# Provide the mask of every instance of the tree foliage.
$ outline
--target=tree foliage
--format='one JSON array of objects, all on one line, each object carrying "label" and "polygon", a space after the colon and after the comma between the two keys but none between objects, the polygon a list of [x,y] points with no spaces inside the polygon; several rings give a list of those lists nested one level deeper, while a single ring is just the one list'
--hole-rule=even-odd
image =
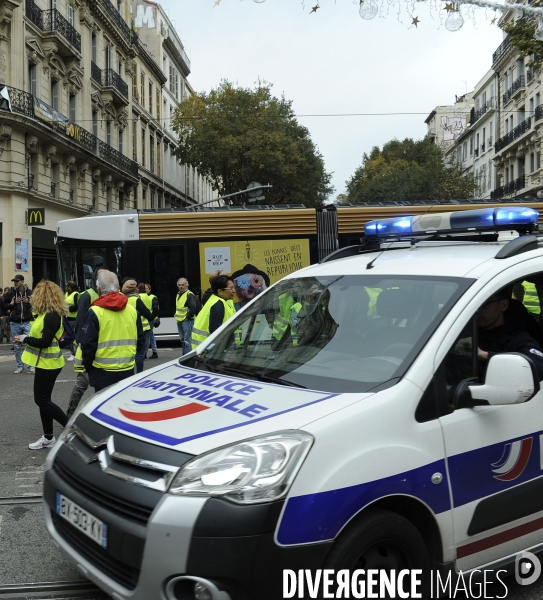
[{"label": "tree foliage", "polygon": [[374,147],[369,155],[364,153],[362,165],[358,167],[350,180],[346,182],[348,201],[353,202],[372,202],[412,200],[442,200],[471,198],[474,194],[475,184],[473,175],[464,175],[457,164],[446,165],[440,149],[426,139],[417,141],[408,138],[402,141],[392,140],[385,144],[382,149]]},{"label": "tree foliage", "polygon": [[529,67],[540,68],[543,60],[543,42],[536,40],[534,36],[536,28],[536,24],[534,20],[529,18],[523,18],[515,21],[511,21],[503,25],[503,29],[509,36],[511,45],[515,47],[522,56],[527,56],[534,55],[534,58],[527,63]]},{"label": "tree foliage", "polygon": [[[210,179],[213,187],[222,196],[246,189],[249,183],[256,181],[262,184],[271,184],[274,188],[266,192],[265,204],[302,203],[308,206],[321,206],[333,189],[330,184],[331,175],[325,171],[323,159],[310,138],[308,130],[297,122],[289,100],[272,96],[270,84],[260,82],[252,89],[237,87],[227,81],[222,81],[218,88],[209,93],[201,93],[191,96],[177,107],[172,125],[179,136],[178,157],[185,163],[195,166],[200,174]],[[234,204],[246,203],[247,198],[234,198]]]}]

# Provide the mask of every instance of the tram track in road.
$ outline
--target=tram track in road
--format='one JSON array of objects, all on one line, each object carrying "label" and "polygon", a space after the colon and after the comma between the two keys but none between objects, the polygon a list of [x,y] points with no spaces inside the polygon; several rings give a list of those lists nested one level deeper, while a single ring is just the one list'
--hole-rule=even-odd
[{"label": "tram track in road", "polygon": [[40,600],[74,600],[78,599],[93,600],[109,600],[109,597],[103,594],[101,590],[88,581],[59,581],[55,582],[39,582],[15,584],[0,584],[0,599],[5,600],[25,599]]}]

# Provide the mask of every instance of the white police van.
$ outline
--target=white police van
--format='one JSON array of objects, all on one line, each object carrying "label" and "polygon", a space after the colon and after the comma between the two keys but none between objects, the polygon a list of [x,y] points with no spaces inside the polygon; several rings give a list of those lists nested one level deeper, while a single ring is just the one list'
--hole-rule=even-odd
[{"label": "white police van", "polygon": [[[529,282],[543,292],[543,240],[535,232],[538,212],[518,206],[390,219],[367,224],[363,246],[346,249],[277,283],[247,306],[190,355],[140,373],[94,396],[77,414],[47,457],[44,493],[46,525],[55,543],[82,572],[116,600],[276,600],[283,597],[283,570],[355,569],[440,569],[455,572],[506,565],[520,551],[543,545],[543,398],[534,361],[520,353],[498,354],[491,357],[482,381],[477,358],[477,310],[505,288]],[[517,319],[532,323],[533,336],[543,338],[539,313],[528,314],[519,299],[511,301]],[[499,241],[513,229],[521,234]]]}]

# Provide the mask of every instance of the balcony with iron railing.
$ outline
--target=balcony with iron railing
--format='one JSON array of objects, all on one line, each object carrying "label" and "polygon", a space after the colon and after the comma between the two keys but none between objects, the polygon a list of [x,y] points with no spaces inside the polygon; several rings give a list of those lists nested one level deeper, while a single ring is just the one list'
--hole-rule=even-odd
[{"label": "balcony with iron railing", "polygon": [[73,48],[81,54],[81,35],[57,9],[42,10],[31,0],[27,0],[25,13],[26,17],[44,33],[46,37],[52,37],[57,44],[60,56],[68,56],[73,55]]},{"label": "balcony with iron railing", "polygon": [[523,74],[515,80],[510,88],[504,93],[503,98],[503,104],[504,106],[521,90],[525,87],[525,78]]},{"label": "balcony with iron railing", "polygon": [[530,130],[531,126],[531,116],[522,122],[516,127],[504,136],[497,141],[495,145],[495,152],[499,152],[504,148],[509,145],[514,141],[519,138],[525,133]]},{"label": "balcony with iron railing", "polygon": [[510,46],[510,40],[509,36],[507,36],[493,54],[492,61],[493,65],[495,63],[503,56]]},{"label": "balcony with iron railing", "polygon": [[114,69],[104,69],[102,72],[102,85],[105,87],[110,88],[113,93],[113,104],[128,104],[128,85]]},{"label": "balcony with iron railing", "polygon": [[100,85],[102,85],[102,71],[94,61],[91,61],[91,77],[94,81]]},{"label": "balcony with iron railing", "polygon": [[113,5],[110,0],[94,0],[95,4],[102,9],[108,18],[106,22],[112,23],[116,26],[127,44],[131,44],[131,29],[125,21],[120,13]]},{"label": "balcony with iron railing", "polygon": [[475,124],[482,116],[491,110],[497,108],[497,97],[492,97],[479,108],[478,110],[472,109],[470,121],[471,125]]},{"label": "balcony with iron railing", "polygon": [[[10,99],[12,113],[19,114],[37,120],[41,126],[46,125],[56,134],[65,135],[68,140],[75,143],[81,148],[105,161],[109,165],[122,171],[131,177],[137,179],[138,175],[138,164],[125,156],[108,144],[99,140],[95,135],[74,123],[70,123],[68,118],[48,107],[53,118],[46,120],[37,116],[34,109],[36,97],[25,91],[7,86]],[[46,104],[40,101],[42,109]],[[69,131],[73,131],[75,135],[70,135]],[[64,124],[71,124],[68,129]]]},{"label": "balcony with iron railing", "polygon": [[147,50],[144,44],[136,31],[132,30],[131,33],[131,40],[133,45],[136,49],[138,53],[157,78],[161,85],[167,81],[167,77],[162,70],[154,58]]},{"label": "balcony with iron railing", "polygon": [[501,198],[505,196],[511,195],[526,187],[526,175],[522,175],[516,179],[492,191],[491,190],[490,198]]}]

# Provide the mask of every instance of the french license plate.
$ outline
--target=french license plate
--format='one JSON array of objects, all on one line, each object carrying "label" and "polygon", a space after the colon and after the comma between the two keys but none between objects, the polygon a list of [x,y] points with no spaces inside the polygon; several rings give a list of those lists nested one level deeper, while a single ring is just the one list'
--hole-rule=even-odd
[{"label": "french license plate", "polygon": [[56,494],[56,513],[61,517],[66,520],[102,547],[107,549],[107,542],[108,526],[100,520],[74,502],[58,492]]}]

